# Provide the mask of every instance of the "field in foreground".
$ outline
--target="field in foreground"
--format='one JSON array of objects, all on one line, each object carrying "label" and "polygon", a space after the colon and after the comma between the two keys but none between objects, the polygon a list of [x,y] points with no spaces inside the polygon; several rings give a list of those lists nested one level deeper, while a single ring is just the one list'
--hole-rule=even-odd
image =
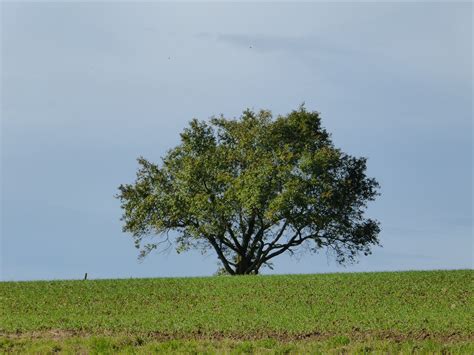
[{"label": "field in foreground", "polygon": [[474,353],[473,301],[474,271],[470,270],[440,271],[268,276],[149,279],[80,281],[0,282],[0,351],[37,352],[65,351],[78,352],[150,352],[159,350],[197,352],[311,352],[379,350],[385,352],[409,352],[413,351]]}]

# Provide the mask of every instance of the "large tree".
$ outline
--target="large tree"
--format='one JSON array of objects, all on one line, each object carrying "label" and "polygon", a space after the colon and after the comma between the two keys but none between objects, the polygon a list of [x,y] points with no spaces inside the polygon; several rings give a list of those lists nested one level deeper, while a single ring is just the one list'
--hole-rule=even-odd
[{"label": "large tree", "polygon": [[299,248],[313,252],[324,249],[332,252],[339,263],[354,261],[359,253],[370,254],[371,246],[378,244],[379,225],[377,221],[363,217],[368,203],[377,196],[378,182],[366,176],[366,159],[353,157],[334,147],[329,134],[321,125],[320,113],[307,111],[303,105],[287,115],[273,118],[270,111],[263,110],[256,112],[247,109],[239,119],[213,118],[208,122],[193,120],[181,135],[181,143],[166,154],[159,165],[139,157],[139,167],[135,184],[120,185],[118,195],[123,211],[124,231],[132,234],[141,257],[153,250],[162,248],[164,243],[175,243],[179,252],[193,248],[200,249],[204,252],[210,249],[216,253],[225,271],[230,275],[255,274],[272,259],[286,252],[292,253]]}]

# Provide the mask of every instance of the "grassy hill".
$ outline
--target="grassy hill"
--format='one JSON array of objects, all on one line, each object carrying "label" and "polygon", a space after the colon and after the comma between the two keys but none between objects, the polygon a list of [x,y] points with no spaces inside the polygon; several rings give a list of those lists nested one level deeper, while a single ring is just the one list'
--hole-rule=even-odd
[{"label": "grassy hill", "polygon": [[452,271],[393,272],[377,273],[264,276],[67,281],[0,282],[0,351],[21,351],[50,352],[55,350],[111,352],[124,351],[222,351],[251,352],[280,351],[287,352],[345,350],[356,352],[370,350],[393,351],[411,351],[415,349],[430,351],[474,352],[473,301],[474,271],[470,270]]}]

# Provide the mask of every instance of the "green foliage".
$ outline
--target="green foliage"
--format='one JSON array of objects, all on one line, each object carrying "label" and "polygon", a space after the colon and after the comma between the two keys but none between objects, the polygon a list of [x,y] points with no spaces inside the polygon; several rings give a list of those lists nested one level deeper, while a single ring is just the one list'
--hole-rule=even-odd
[{"label": "green foliage", "polygon": [[[289,114],[273,118],[271,112],[263,110],[257,113],[246,109],[239,119],[213,118],[208,123],[193,119],[181,135],[181,143],[166,154],[160,166],[142,158],[138,159],[140,167],[134,184],[120,185],[118,194],[123,210],[124,231],[131,233],[142,258],[165,243],[175,242],[179,252],[194,248],[203,250],[214,249],[225,270],[230,274],[255,274],[274,257],[301,247],[311,251],[326,248],[334,253],[339,262],[353,261],[359,253],[369,254],[371,246],[378,244],[379,225],[376,221],[364,217],[365,205],[376,197],[378,185],[374,179],[365,176],[366,159],[353,157],[334,147],[326,130],[322,127],[319,113],[308,111],[303,106]],[[147,240],[155,235],[158,239]]]}]

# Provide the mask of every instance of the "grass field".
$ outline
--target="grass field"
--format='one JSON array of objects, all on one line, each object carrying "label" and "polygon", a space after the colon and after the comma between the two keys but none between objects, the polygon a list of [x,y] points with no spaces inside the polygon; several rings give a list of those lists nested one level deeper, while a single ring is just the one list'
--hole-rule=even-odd
[{"label": "grass field", "polygon": [[470,270],[435,271],[275,276],[261,276],[73,281],[0,282],[0,351],[27,352],[130,352],[176,351],[195,352],[326,352],[335,351],[364,352],[371,350],[386,352],[437,352],[474,353],[473,301],[474,271]]}]

